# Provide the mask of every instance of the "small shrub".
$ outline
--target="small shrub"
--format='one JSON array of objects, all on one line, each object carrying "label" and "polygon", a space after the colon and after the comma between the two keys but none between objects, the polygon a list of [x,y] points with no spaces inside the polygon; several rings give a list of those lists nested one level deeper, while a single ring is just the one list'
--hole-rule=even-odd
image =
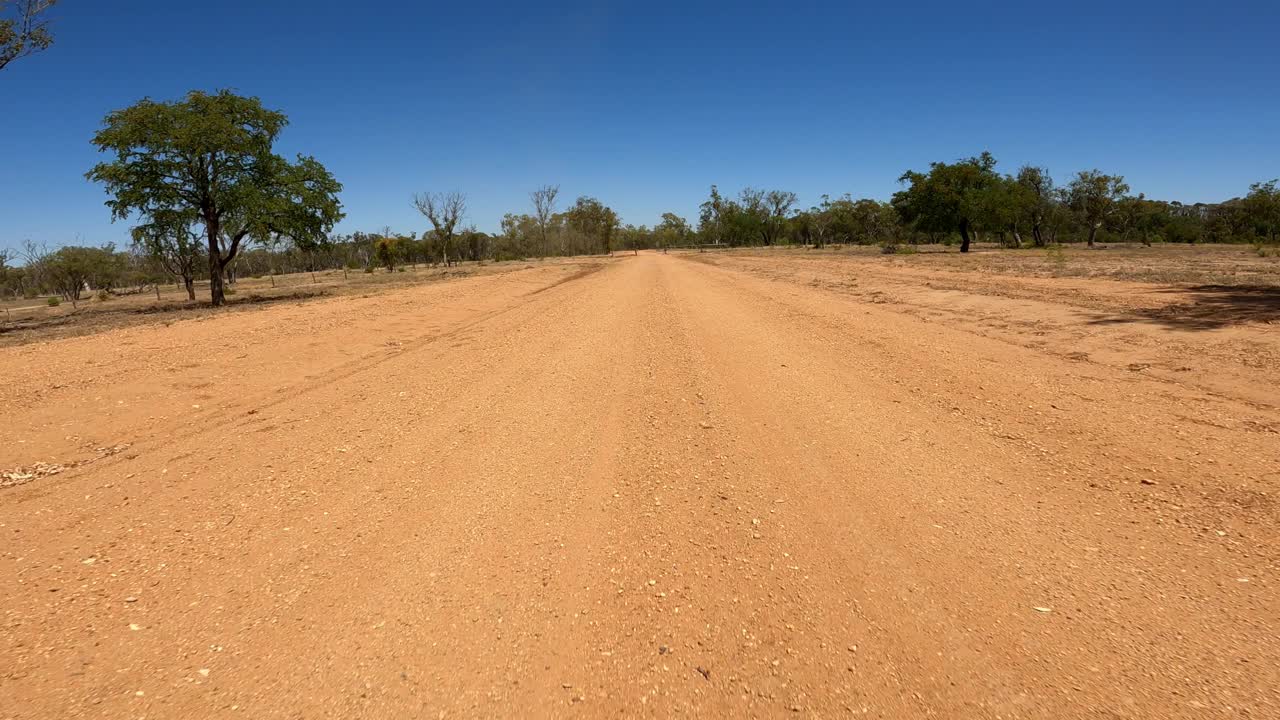
[{"label": "small shrub", "polygon": [[374,270],[372,266],[367,266],[362,270],[366,274],[371,274],[375,271]]},{"label": "small shrub", "polygon": [[60,306],[61,302],[60,298],[56,297],[49,297],[46,304],[50,307],[55,307]]},{"label": "small shrub", "polygon": [[1058,244],[1046,246],[1045,250],[1046,258],[1051,261],[1057,264],[1062,264],[1066,262],[1066,255],[1065,250],[1062,245]]},{"label": "small shrub", "polygon": [[407,271],[406,270],[404,267],[399,267],[398,269],[397,267],[397,272],[403,273]]},{"label": "small shrub", "polygon": [[100,302],[104,302],[108,301],[111,297],[110,293],[105,289],[100,289],[96,295],[96,299]]},{"label": "small shrub", "polygon": [[224,295],[231,296],[237,293],[236,289],[228,287],[224,289]]}]

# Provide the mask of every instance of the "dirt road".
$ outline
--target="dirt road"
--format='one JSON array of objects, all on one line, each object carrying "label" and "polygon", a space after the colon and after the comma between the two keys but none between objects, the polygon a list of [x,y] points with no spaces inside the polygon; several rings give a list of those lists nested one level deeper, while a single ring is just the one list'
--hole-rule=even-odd
[{"label": "dirt road", "polygon": [[[0,717],[504,717],[693,716],[1073,718],[1280,717],[1280,608],[1276,577],[1280,422],[1273,365],[1251,378],[1233,366],[1230,387],[1078,358],[969,326],[911,305],[883,301],[725,261],[650,254],[585,264],[549,265],[362,298],[341,298],[11,348],[0,352],[6,439],[0,466],[30,470],[1,493]],[[1154,327],[1171,342],[1191,331]],[[964,289],[937,289],[949,304]]]}]

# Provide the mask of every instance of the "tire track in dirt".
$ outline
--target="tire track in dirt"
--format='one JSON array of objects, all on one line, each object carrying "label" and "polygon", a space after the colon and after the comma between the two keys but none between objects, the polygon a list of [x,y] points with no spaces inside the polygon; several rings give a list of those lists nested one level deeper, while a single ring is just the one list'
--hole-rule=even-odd
[{"label": "tire track in dirt", "polygon": [[[254,415],[294,401],[301,397],[363,373],[376,371],[381,365],[404,355],[429,350],[434,344],[458,338],[490,320],[521,309],[540,293],[592,274],[606,266],[594,265],[519,296],[514,302],[495,309],[480,311],[466,320],[443,330],[421,334],[404,341],[396,341],[395,349],[377,354],[362,356],[339,364],[292,386],[279,387],[247,397],[241,397],[216,409],[201,414],[199,424],[189,423],[183,431],[167,428],[150,436],[132,437],[115,442],[113,446],[129,448],[120,460],[133,460],[145,452],[153,452],[180,439],[190,439],[201,435],[223,434],[229,431],[251,431],[264,420],[251,417],[229,427],[225,423],[229,420],[247,414]],[[84,465],[86,461],[66,462],[68,469]],[[92,456],[87,462],[96,462],[102,458]],[[104,470],[111,463],[102,463]],[[63,479],[74,477],[70,472]],[[113,451],[112,456],[121,454]]]}]

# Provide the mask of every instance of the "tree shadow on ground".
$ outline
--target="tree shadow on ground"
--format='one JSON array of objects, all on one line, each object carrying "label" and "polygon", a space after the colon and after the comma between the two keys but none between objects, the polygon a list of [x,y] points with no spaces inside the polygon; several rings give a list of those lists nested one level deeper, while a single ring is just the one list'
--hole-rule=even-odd
[{"label": "tree shadow on ground", "polygon": [[6,322],[0,317],[0,346],[25,343],[57,338],[88,335],[109,330],[151,323],[171,323],[175,321],[250,310],[258,306],[290,302],[304,302],[331,296],[331,290],[307,287],[270,293],[254,293],[229,297],[224,308],[214,308],[208,300],[187,301],[169,300],[147,305],[90,305],[88,300],[82,302],[80,307],[68,313]]},{"label": "tree shadow on ground", "polygon": [[1191,296],[1191,300],[1158,307],[1130,311],[1120,315],[1099,316],[1089,322],[1094,325],[1115,325],[1133,323],[1149,323],[1180,330],[1211,330],[1249,323],[1280,324],[1280,286],[1268,285],[1202,285],[1198,286],[1169,288],[1158,292],[1182,297]]}]

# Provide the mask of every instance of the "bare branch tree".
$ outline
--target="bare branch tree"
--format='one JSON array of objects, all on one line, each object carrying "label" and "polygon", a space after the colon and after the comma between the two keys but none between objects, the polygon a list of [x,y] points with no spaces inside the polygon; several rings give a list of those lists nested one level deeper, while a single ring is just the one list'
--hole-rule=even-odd
[{"label": "bare branch tree", "polygon": [[53,43],[53,36],[50,30],[50,21],[44,14],[56,4],[57,0],[0,0],[0,70],[12,61],[47,49]]},{"label": "bare branch tree", "polygon": [[559,191],[559,185],[544,185],[530,194],[535,210],[535,219],[539,228],[541,245],[540,252],[544,258],[548,253],[548,242],[547,233],[549,224],[555,212],[556,201]]},{"label": "bare branch tree", "polygon": [[455,191],[448,193],[426,193],[414,194],[413,203],[417,210],[431,222],[441,246],[442,260],[447,268],[451,264],[448,252],[458,224],[466,213],[466,195]]}]

